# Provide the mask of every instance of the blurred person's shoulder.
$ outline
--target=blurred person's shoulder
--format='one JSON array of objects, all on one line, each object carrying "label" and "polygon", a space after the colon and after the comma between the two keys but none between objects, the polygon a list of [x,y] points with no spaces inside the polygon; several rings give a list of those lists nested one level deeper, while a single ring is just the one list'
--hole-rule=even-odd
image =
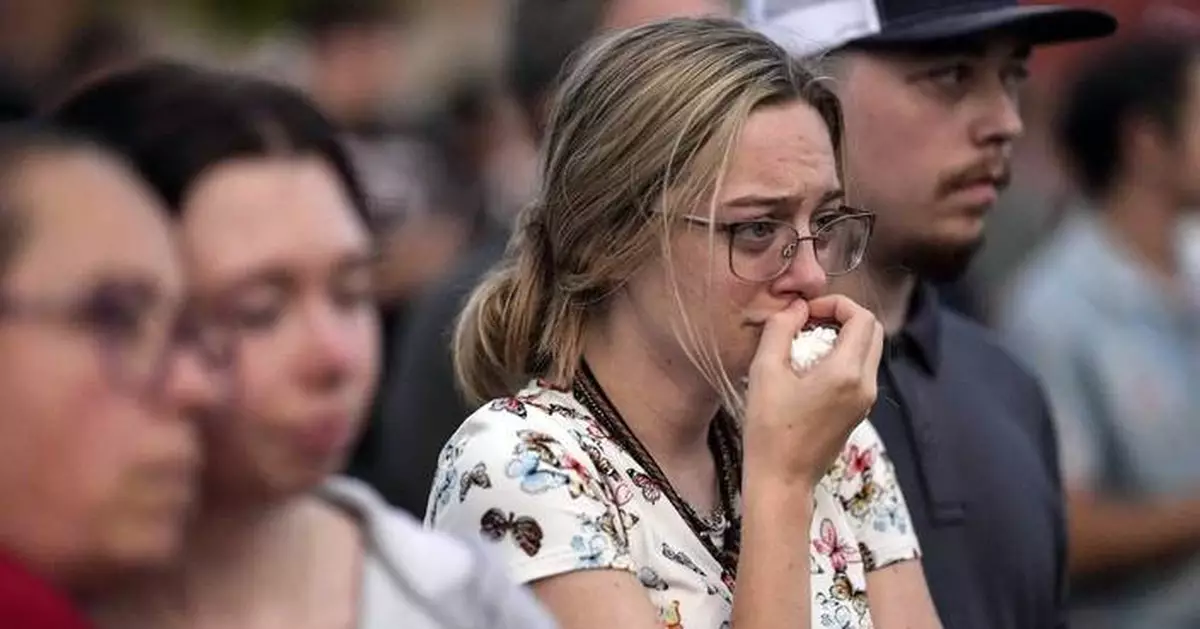
[{"label": "blurred person's shoulder", "polygon": [[391,507],[370,487],[354,479],[335,477],[326,482],[319,491],[320,498],[356,516],[360,524],[365,552],[361,615],[357,629],[373,629],[401,625],[415,629],[445,629],[474,626],[550,628],[554,624],[531,595],[512,580],[504,564],[495,557],[481,540],[466,539],[427,529],[411,514]]},{"label": "blurred person's shoulder", "polygon": [[1002,326],[1012,325],[1014,320],[1040,318],[1032,313],[1056,313],[1055,319],[1060,325],[1064,316],[1057,316],[1060,310],[1085,306],[1088,298],[1086,292],[1091,284],[1086,280],[1097,272],[1097,266],[1107,262],[1103,255],[1102,234],[1092,211],[1085,208],[1075,208],[1043,246],[1038,249],[1020,268],[1004,291],[1000,320]]}]

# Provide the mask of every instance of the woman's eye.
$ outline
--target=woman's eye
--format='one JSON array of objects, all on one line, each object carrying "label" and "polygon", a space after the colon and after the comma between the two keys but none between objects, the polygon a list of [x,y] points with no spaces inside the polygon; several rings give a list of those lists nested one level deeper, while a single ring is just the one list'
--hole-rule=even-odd
[{"label": "woman's eye", "polygon": [[815,215],[811,222],[811,229],[814,233],[826,228],[845,215],[844,211],[831,209],[822,211]]},{"label": "woman's eye", "polygon": [[734,226],[734,237],[747,240],[764,240],[773,238],[778,228],[777,224],[766,221],[756,221],[738,224]]},{"label": "woman's eye", "polygon": [[332,292],[335,303],[339,306],[345,308],[355,308],[360,306],[373,304],[375,299],[375,290],[373,276],[369,269],[363,268],[348,272],[336,281]]},{"label": "woman's eye", "polygon": [[147,307],[145,300],[133,295],[123,295],[121,291],[100,289],[81,306],[80,316],[85,324],[111,337],[129,339],[138,337],[142,329]]},{"label": "woman's eye", "polygon": [[262,330],[273,326],[281,317],[285,308],[285,296],[277,291],[266,289],[249,293],[232,302],[227,312],[231,323],[238,328],[249,330]]}]

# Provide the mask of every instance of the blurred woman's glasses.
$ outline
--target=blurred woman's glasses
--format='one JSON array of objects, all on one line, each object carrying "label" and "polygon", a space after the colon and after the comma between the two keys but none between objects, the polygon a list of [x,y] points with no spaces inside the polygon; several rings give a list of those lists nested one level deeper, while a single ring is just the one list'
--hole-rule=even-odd
[{"label": "blurred woman's glasses", "polygon": [[708,226],[727,235],[729,247],[729,266],[735,276],[747,282],[771,281],[784,274],[791,265],[802,244],[807,241],[812,243],[816,260],[828,276],[843,275],[852,271],[861,263],[868,245],[875,218],[873,213],[846,206],[837,211],[826,214],[827,218],[819,219],[811,235],[803,237],[795,226],[787,222],[772,219],[732,222],[716,221],[703,217],[688,215],[681,217],[688,222]]},{"label": "blurred woman's glasses", "polygon": [[113,385],[138,395],[151,395],[162,391],[171,368],[171,361],[179,351],[190,352],[205,367],[214,372],[226,370],[232,364],[235,350],[234,336],[229,327],[203,317],[192,308],[186,308],[178,313],[171,313],[156,305],[150,292],[139,286],[103,282],[81,297],[67,300],[28,299],[0,296],[0,320],[20,320],[61,325],[84,333],[96,341],[107,374]]}]

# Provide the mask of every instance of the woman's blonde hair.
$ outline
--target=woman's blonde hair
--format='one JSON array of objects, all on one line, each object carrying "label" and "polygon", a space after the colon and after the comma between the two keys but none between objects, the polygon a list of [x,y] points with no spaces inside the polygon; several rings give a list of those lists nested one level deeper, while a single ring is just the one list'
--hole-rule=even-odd
[{"label": "woman's blonde hair", "polygon": [[[767,38],[731,20],[684,18],[667,20],[616,33],[600,41],[578,59],[557,94],[543,147],[540,193],[520,214],[505,257],[468,299],[454,337],[455,370],[461,390],[477,402],[512,394],[532,378],[540,377],[563,386],[571,383],[581,360],[585,327],[601,312],[608,298],[657,251],[670,259],[669,226],[676,216],[702,206],[712,207],[731,150],[749,114],[759,106],[794,101],[811,103],[827,123],[836,148],[841,143],[841,114],[837,98],[814,73]],[[681,308],[685,330],[677,330],[688,355],[731,405],[739,397],[711,347],[705,348]]]}]

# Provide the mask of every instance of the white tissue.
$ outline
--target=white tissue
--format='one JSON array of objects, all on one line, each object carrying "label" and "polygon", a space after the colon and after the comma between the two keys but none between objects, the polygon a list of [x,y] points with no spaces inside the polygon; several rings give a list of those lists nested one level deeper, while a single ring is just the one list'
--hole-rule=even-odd
[{"label": "white tissue", "polygon": [[793,369],[799,372],[807,371],[822,358],[832,351],[838,333],[837,329],[829,326],[817,326],[802,331],[793,339],[790,350],[790,356]]}]

